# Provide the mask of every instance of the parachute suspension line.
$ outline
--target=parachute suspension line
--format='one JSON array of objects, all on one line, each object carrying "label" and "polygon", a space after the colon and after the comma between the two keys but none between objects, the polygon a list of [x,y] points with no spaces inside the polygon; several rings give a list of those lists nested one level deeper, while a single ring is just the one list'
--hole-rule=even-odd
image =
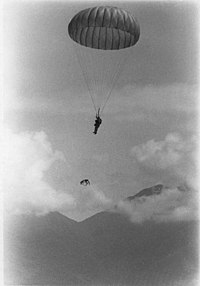
[{"label": "parachute suspension line", "polygon": [[111,95],[117,81],[121,72],[121,71],[127,60],[128,56],[126,54],[125,58],[123,57],[121,57],[116,69],[115,74],[114,74],[112,82],[113,82],[110,90],[107,95],[106,100],[104,103],[104,104],[101,109],[101,116],[109,99]]},{"label": "parachute suspension line", "polygon": [[75,50],[78,61],[81,68],[82,74],[83,74],[84,80],[87,86],[89,93],[90,96],[92,101],[95,112],[97,113],[97,108],[96,108],[94,100],[92,95],[92,91],[87,81],[87,79],[86,75],[84,71],[84,68],[83,67],[77,51],[75,46],[74,50]]},{"label": "parachute suspension line", "polygon": [[[108,7],[98,7],[88,8],[81,11],[73,17],[68,26],[68,33],[71,39],[79,45],[84,47],[83,49],[91,48],[94,52],[95,56],[97,49],[102,50],[119,50],[132,47],[136,44],[139,39],[140,33],[139,25],[132,15],[122,9],[115,7]],[[120,73],[122,66],[118,66],[116,72],[106,73],[110,71],[112,64],[116,64],[116,67],[121,59],[117,57],[117,61],[112,61],[106,72],[106,64],[101,71],[97,68],[95,72],[94,61],[96,64],[96,57],[89,62],[92,63],[92,68],[87,70],[94,74],[94,78],[87,75],[87,72],[84,67],[84,63],[81,59],[81,53],[78,55],[79,50],[75,50],[83,76],[89,92],[95,111],[101,106],[103,105],[102,109],[102,113],[110,97]],[[104,23],[104,15],[109,15],[107,18],[109,25],[115,33],[107,33],[106,24],[99,28],[98,22]],[[104,94],[105,94],[106,103],[96,103],[96,100],[99,94]],[[123,27],[130,26],[127,30],[125,27],[124,36],[119,30],[118,25],[119,21],[125,26]],[[82,33],[85,28],[85,24],[80,20],[84,18],[88,23],[88,28],[86,33]],[[126,38],[126,33],[126,32],[132,31],[130,37],[129,43]],[[112,82],[106,76],[107,74],[112,76]],[[105,85],[99,81],[105,78]],[[109,85],[109,89],[104,93],[104,89]],[[91,82],[93,86],[89,86]],[[127,23],[128,17],[129,19],[128,23]]]},{"label": "parachute suspension line", "polygon": [[101,77],[99,76],[101,71],[101,68],[99,72],[98,66],[99,68],[99,58],[98,54],[96,50],[92,49],[89,54],[88,58],[90,62],[88,66],[86,67],[92,67],[92,75],[91,73],[91,69],[89,73],[91,77],[91,82],[93,85],[94,97],[97,110],[100,106],[99,105],[98,99],[99,91],[99,84],[101,81]]}]

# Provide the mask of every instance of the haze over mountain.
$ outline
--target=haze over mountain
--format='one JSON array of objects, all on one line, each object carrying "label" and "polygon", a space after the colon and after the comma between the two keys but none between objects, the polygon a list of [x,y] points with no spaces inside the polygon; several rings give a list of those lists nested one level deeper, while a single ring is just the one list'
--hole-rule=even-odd
[{"label": "haze over mountain", "polygon": [[[121,213],[104,211],[97,214],[81,222],[77,222],[66,217],[57,212],[52,212],[44,216],[35,216],[29,215],[13,216],[5,219],[5,283],[12,284],[87,285],[132,285],[151,286],[194,285],[197,272],[197,224],[194,220],[188,221],[179,221],[157,222],[153,218],[140,223],[134,223]],[[141,191],[137,194],[144,196],[162,189],[161,184]]]}]

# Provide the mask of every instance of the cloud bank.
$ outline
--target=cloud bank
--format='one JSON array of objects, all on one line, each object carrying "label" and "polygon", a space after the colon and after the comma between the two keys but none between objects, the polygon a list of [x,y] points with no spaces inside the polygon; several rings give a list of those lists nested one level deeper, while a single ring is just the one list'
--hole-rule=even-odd
[{"label": "cloud bank", "polygon": [[181,184],[185,182],[193,187],[197,188],[197,140],[196,136],[191,137],[187,139],[183,139],[181,135],[177,133],[170,133],[161,141],[150,140],[143,144],[133,147],[131,151],[132,156],[139,166],[145,170],[153,173],[157,173],[161,178],[164,177],[169,179],[169,183],[173,177],[177,182]]},{"label": "cloud bank", "polygon": [[6,211],[14,213],[29,213],[44,214],[50,211],[55,211],[65,207],[74,207],[75,201],[73,197],[69,193],[54,189],[45,180],[45,173],[52,165],[56,160],[65,160],[65,159],[62,153],[58,151],[54,151],[51,146],[45,133],[43,132],[27,132],[16,134],[9,130],[6,130],[5,134],[4,159],[3,163],[4,179],[3,185],[4,187],[4,200],[5,202],[4,206]]},{"label": "cloud bank", "polygon": [[113,206],[113,204],[112,200],[105,195],[103,191],[101,191],[97,185],[93,185],[86,188],[82,187],[78,194],[77,203],[77,208],[79,211],[83,211],[86,209],[90,211],[95,211],[100,210],[98,211],[109,209]]},{"label": "cloud bank", "polygon": [[[45,175],[55,162],[63,161],[66,166],[66,170],[71,169],[62,152],[53,149],[48,139],[47,135],[43,132],[34,132],[14,133],[10,130],[6,130],[3,163],[4,208],[6,212],[14,214],[30,214],[43,215],[53,211],[58,211],[68,216],[75,217],[85,217],[86,212],[91,215],[98,211],[107,210],[114,210],[128,216],[132,222],[139,223],[151,219],[158,221],[177,221],[195,219],[197,212],[197,207],[195,201],[195,191],[191,188],[179,188],[165,187],[160,194],[147,197],[141,197],[130,201],[119,201],[117,204],[111,199],[96,185],[91,185],[88,187],[83,187],[68,181],[65,185],[65,189],[58,189],[52,186],[46,179]],[[149,168],[158,169],[165,171],[169,168],[175,170],[179,167],[189,162],[191,158],[191,154],[194,150],[194,139],[184,141],[176,134],[170,134],[162,141],[157,142],[153,140],[149,141],[145,144],[133,147],[132,152],[132,156],[136,159],[138,163],[142,164]]]},{"label": "cloud bank", "polygon": [[143,144],[133,147],[131,151],[132,157],[139,169],[140,175],[150,174],[150,175],[163,183],[163,181],[170,187],[164,187],[161,193],[148,196],[137,197],[131,201],[122,201],[117,204],[116,210],[126,215],[134,222],[142,222],[146,220],[163,221],[176,221],[196,219],[198,216],[198,210],[197,203],[198,199],[197,164],[197,139],[195,136],[185,139],[179,133],[170,133],[162,141],[150,140]]},{"label": "cloud bank", "polygon": [[[190,115],[194,119],[198,112],[198,104],[197,100],[198,96],[198,86],[186,84],[178,83],[176,84],[156,86],[152,85],[141,86],[137,85],[126,85],[119,90],[115,90],[115,96],[111,96],[109,107],[105,109],[105,113],[117,114],[116,120],[121,121],[143,121],[147,119],[155,121],[154,112],[161,112],[164,114],[173,112],[186,115]],[[21,111],[26,110],[39,112],[37,110],[47,111],[53,114],[78,114],[82,113],[93,114],[93,110],[91,108],[91,99],[87,92],[77,91],[77,97],[74,97],[72,91],[68,90],[58,94],[54,92],[48,91],[48,97],[43,93],[38,96],[38,94],[33,92],[33,94],[28,99],[26,94],[18,94],[15,88],[11,88],[7,90],[7,95],[5,99],[4,108],[7,111]],[[66,93],[67,95],[67,102],[66,99]]]},{"label": "cloud bank", "polygon": [[111,202],[98,187],[94,185],[86,188],[82,188],[78,185],[74,185],[70,180],[66,183],[64,189],[58,189],[52,186],[47,180],[45,175],[55,163],[61,161],[65,163],[66,171],[72,173],[69,165],[63,153],[52,148],[47,136],[43,131],[39,132],[34,132],[14,133],[10,130],[6,130],[5,133],[3,165],[3,170],[4,208],[6,212],[14,214],[30,214],[43,215],[53,211],[58,211],[66,214],[71,211],[75,212],[80,211],[92,210],[109,208]]},{"label": "cloud bank", "polygon": [[144,221],[151,220],[158,222],[176,221],[180,221],[191,220],[196,219],[198,214],[197,211],[197,206],[194,198],[194,194],[185,189],[173,188],[169,188],[165,187],[161,194],[138,198],[131,201],[122,201],[117,204],[115,211],[122,213],[129,217],[132,222],[136,223],[140,223]]}]

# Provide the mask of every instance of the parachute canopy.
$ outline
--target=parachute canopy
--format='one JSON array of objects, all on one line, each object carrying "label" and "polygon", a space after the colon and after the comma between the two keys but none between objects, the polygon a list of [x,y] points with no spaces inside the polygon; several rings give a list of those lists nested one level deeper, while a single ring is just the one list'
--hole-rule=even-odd
[{"label": "parachute canopy", "polygon": [[136,20],[129,13],[122,9],[116,7],[102,6],[100,7],[95,7],[86,9],[81,11],[75,15],[69,24],[68,29],[69,36],[76,42],[84,46],[96,49],[111,50],[117,50],[130,47],[136,44],[138,40],[140,35],[140,31],[139,26]]},{"label": "parachute canopy", "polygon": [[90,181],[87,179],[85,179],[81,181],[80,184],[84,186],[90,185]]},{"label": "parachute canopy", "polygon": [[130,48],[135,45],[139,39],[140,33],[139,25],[134,17],[124,10],[116,7],[105,6],[93,7],[81,11],[74,16],[68,25],[68,33],[74,44],[73,47],[73,51],[76,55],[92,102],[96,114],[100,108],[100,115],[102,115],[104,109],[109,99],[128,58],[133,58],[133,50]]}]

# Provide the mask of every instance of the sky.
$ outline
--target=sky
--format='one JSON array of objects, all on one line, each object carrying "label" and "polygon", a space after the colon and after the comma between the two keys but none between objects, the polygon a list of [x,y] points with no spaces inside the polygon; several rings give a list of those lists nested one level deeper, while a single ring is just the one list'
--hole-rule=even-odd
[{"label": "sky", "polygon": [[[194,198],[197,192],[196,162],[197,158],[198,76],[198,9],[197,2],[171,1],[154,2],[134,1],[101,2],[101,5],[117,6],[130,12],[140,24],[140,38],[136,46],[116,54],[108,54],[83,48],[72,41],[68,34],[68,24],[75,14],[81,10],[98,5],[95,1],[16,1],[4,1],[4,23],[3,30],[4,52],[4,68],[3,73],[4,89],[3,110],[5,138],[4,167],[4,186],[5,208],[8,212],[21,213],[32,213],[40,215],[53,211],[58,211],[76,220],[82,220],[89,216],[118,204],[122,210],[130,214],[130,209],[122,203],[125,198],[136,193],[142,189],[161,183],[168,187],[166,195],[159,197],[159,213],[162,218],[166,208],[173,208],[173,214],[166,217],[190,218],[194,205]],[[104,102],[106,92],[100,88],[105,84],[108,91],[114,71],[118,69],[116,60],[122,59],[122,69],[102,116],[103,121],[96,136],[92,133],[95,117],[95,113],[87,86],[77,58],[77,52],[82,58],[83,67],[89,78],[95,76],[94,81],[99,91],[97,101]],[[147,201],[142,209],[150,212],[136,210],[136,221],[141,221],[155,210],[155,202]],[[190,194],[183,197],[176,187],[181,185],[187,185],[191,190]],[[80,181],[87,178],[91,181],[90,187],[80,186]],[[104,78],[104,82],[99,81]]]}]

